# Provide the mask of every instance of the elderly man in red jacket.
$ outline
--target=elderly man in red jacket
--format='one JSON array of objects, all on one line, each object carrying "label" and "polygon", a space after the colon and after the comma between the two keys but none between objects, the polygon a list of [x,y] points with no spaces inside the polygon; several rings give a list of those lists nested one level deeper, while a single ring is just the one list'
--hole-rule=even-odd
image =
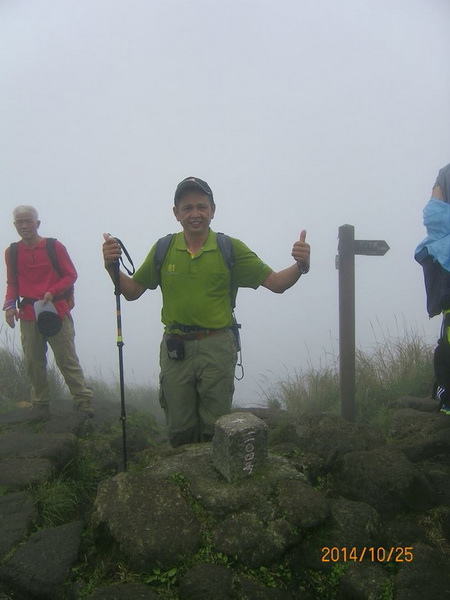
[{"label": "elderly man in red jacket", "polygon": [[[6,248],[5,255],[7,270],[7,287],[4,307],[6,322],[14,329],[16,320],[20,320],[21,337],[27,373],[31,383],[31,394],[32,408],[40,409],[44,413],[49,413],[50,397],[46,366],[47,362],[47,344],[51,346],[57,365],[73,397],[75,409],[92,416],[92,391],[86,385],[84,375],[75,350],[73,321],[70,313],[73,303],[69,293],[77,277],[77,273],[64,245],[55,239],[54,248],[57,263],[59,267],[57,273],[47,250],[47,239],[37,234],[40,223],[36,209],[31,206],[22,205],[17,207],[13,212],[15,227],[21,239],[17,246],[16,264],[12,265],[10,248]],[[61,321],[61,327],[58,333],[50,332],[46,334],[38,327],[34,303],[40,301],[41,310],[50,307],[55,309]]]}]

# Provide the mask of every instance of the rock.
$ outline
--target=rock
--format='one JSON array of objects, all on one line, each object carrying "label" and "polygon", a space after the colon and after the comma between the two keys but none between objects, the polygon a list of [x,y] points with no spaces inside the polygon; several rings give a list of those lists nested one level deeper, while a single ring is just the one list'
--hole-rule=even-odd
[{"label": "rock", "polygon": [[77,450],[77,438],[71,434],[52,434],[38,433],[22,434],[8,433],[2,435],[2,442],[0,446],[0,460],[7,458],[41,458],[49,460],[59,471],[75,458]]},{"label": "rock", "polygon": [[72,404],[70,403],[64,411],[60,406],[56,407],[52,404],[50,418],[45,421],[42,428],[42,432],[53,434],[72,434],[78,437],[83,434],[89,424],[90,420],[85,413],[75,412]]},{"label": "rock", "polygon": [[1,533],[0,540],[0,561],[4,558],[7,553],[23,540],[28,533],[36,516],[36,512],[32,496],[27,492],[16,492],[0,497],[0,529]]},{"label": "rock", "polygon": [[446,507],[445,511],[442,517],[442,531],[445,538],[447,542],[450,542],[450,506]]},{"label": "rock", "polygon": [[316,454],[309,452],[300,451],[297,445],[290,442],[283,442],[270,447],[270,452],[273,454],[280,455],[289,459],[289,464],[295,468],[296,470],[305,475],[311,485],[316,485],[320,476],[324,470],[324,465],[325,461]]},{"label": "rock", "polygon": [[295,430],[296,436],[295,440],[291,439],[301,450],[316,454],[330,463],[349,452],[360,450],[370,450],[386,444],[383,435],[373,427],[351,423],[334,414],[309,414],[295,420]]},{"label": "rock", "polygon": [[[428,459],[433,458],[439,455],[443,455],[448,456],[450,452],[450,429],[441,429],[443,430],[433,432],[426,434],[421,433],[400,442],[397,446],[408,458],[412,462],[424,461]],[[450,422],[444,419],[440,422]]]},{"label": "rock", "polygon": [[[30,408],[14,408],[1,413],[1,421],[4,426],[12,426],[27,424],[33,424],[38,423],[42,421],[42,416],[38,411],[30,410]],[[31,406],[31,403],[28,405]]]},{"label": "rock", "polygon": [[433,490],[433,502],[438,505],[450,506],[450,464],[448,454],[442,453],[439,461],[437,456],[434,456],[434,460],[427,460],[420,463],[417,468],[425,477],[430,484]]},{"label": "rock", "polygon": [[392,515],[397,511],[401,511],[412,508],[420,510],[432,505],[433,493],[425,478],[406,457],[401,451],[392,446],[385,446],[368,451],[358,451],[349,453],[342,457],[332,472],[336,483],[336,491],[345,497],[370,504],[383,515]]},{"label": "rock", "polygon": [[110,538],[119,551],[134,569],[150,571],[157,566],[167,569],[174,566],[180,560],[193,555],[197,552],[200,542],[200,525],[188,503],[183,497],[176,483],[153,477],[149,469],[134,473],[122,473],[113,478],[100,482],[94,508],[93,523],[98,535],[104,538]]},{"label": "rock", "polygon": [[282,590],[268,587],[247,577],[237,577],[234,587],[235,591],[235,596],[236,600],[301,600],[304,596],[292,595]]},{"label": "rock", "polygon": [[379,600],[384,597],[387,597],[387,589],[390,583],[389,575],[385,572],[381,564],[373,563],[362,563],[356,562],[349,565],[344,574],[340,582],[340,592],[344,600]]},{"label": "rock", "polygon": [[282,513],[291,524],[302,529],[309,529],[318,526],[328,517],[330,509],[328,501],[325,498],[319,491],[301,481],[291,480],[280,482],[277,488],[278,498],[278,505]]},{"label": "rock", "polygon": [[255,568],[262,565],[268,565],[279,560],[288,547],[299,541],[299,536],[293,526],[281,519],[272,521],[267,524],[263,522],[252,512],[243,512],[239,514],[229,515],[215,525],[213,535],[212,546],[214,550],[231,556],[235,556],[245,565]]},{"label": "rock", "polygon": [[440,414],[436,412],[433,413],[416,410],[409,408],[404,408],[394,412],[391,419],[390,434],[395,440],[403,440],[406,444],[408,439],[420,437],[430,434],[436,431],[436,425],[438,421],[443,421]]},{"label": "rock", "polygon": [[410,514],[406,513],[395,516],[395,518],[388,521],[383,529],[383,547],[411,547],[418,542],[429,543],[429,525],[423,522],[423,518],[415,513]]},{"label": "rock", "polygon": [[421,398],[410,396],[404,396],[394,401],[389,405],[393,408],[399,409],[408,408],[425,413],[432,413],[436,414],[438,411],[438,407],[439,403],[438,400],[430,398]]},{"label": "rock", "polygon": [[291,422],[291,415],[285,410],[279,407],[238,407],[232,411],[233,415],[237,412],[247,412],[251,413],[258,418],[264,421],[270,430],[276,428],[282,423]]},{"label": "rock", "polygon": [[49,460],[42,458],[6,458],[0,461],[0,486],[4,486],[7,489],[13,491],[19,490],[30,485],[37,485],[50,479],[54,471],[54,469]]},{"label": "rock", "polygon": [[282,457],[269,454],[264,468],[260,474],[231,484],[213,467],[212,451],[211,444],[192,444],[181,447],[177,452],[151,463],[149,467],[153,477],[169,478],[181,475],[189,485],[190,492],[194,500],[217,517],[243,510],[255,508],[269,496],[275,493],[280,481],[289,480],[298,480],[307,483],[306,477],[291,466],[290,461]]},{"label": "rock", "polygon": [[[340,600],[373,600],[389,595],[395,578],[395,600],[449,596],[446,553],[450,539],[450,473],[449,454],[450,418],[429,412],[430,402],[422,404],[414,399],[401,399],[394,414],[395,444],[387,444],[377,429],[345,422],[334,414],[292,416],[284,411],[240,410],[247,418],[260,417],[269,428],[271,447],[262,469],[243,479],[230,481],[213,466],[213,443],[187,445],[172,450],[167,444],[144,447],[151,430],[136,419],[130,427],[130,471],[103,481],[99,486],[92,524],[94,535],[86,537],[87,551],[95,560],[93,568],[109,567],[100,588],[91,592],[90,600],[148,600],[177,595],[182,599],[222,598],[236,600],[315,600],[322,597],[321,582],[331,574],[335,585],[341,573]],[[121,464],[121,435],[105,423],[109,419],[116,421],[121,410],[117,402],[97,411],[95,417],[79,429],[73,407],[52,407],[51,418],[36,425],[29,411],[22,410],[24,418],[0,412],[0,549],[3,565],[0,570],[0,600],[76,600],[87,591],[83,580],[84,556],[73,573],[69,572],[79,547],[79,528],[74,536],[54,535],[55,527],[27,537],[37,518],[31,495],[10,490],[46,479],[47,472],[61,470],[82,451],[82,458],[94,457],[96,467],[83,461],[72,463],[106,477]],[[370,561],[347,564],[345,572],[331,560],[331,552],[339,554],[340,564],[353,550],[360,557],[364,548],[381,549],[412,547],[414,561],[381,566]],[[172,581],[165,590],[148,583],[155,566],[163,573],[172,567],[177,576],[189,568],[177,584]],[[128,577],[141,583],[103,584],[124,577],[120,564],[126,564]],[[59,476],[68,483],[77,470],[72,467]],[[224,565],[195,562],[223,558]],[[254,580],[253,576],[266,577],[267,585]],[[61,556],[66,570],[57,571]],[[84,436],[78,446],[75,434]],[[279,585],[284,589],[270,588],[269,583]]]},{"label": "rock", "polygon": [[268,454],[268,426],[260,419],[249,412],[238,412],[220,417],[216,422],[213,443],[213,463],[216,468],[228,481],[233,482],[248,478],[263,468]]},{"label": "rock", "polygon": [[232,587],[233,581],[233,575],[231,570],[225,566],[206,563],[202,563],[196,565],[187,571],[181,580],[178,592],[180,600],[231,600],[233,597],[233,591]]},{"label": "rock", "polygon": [[422,600],[425,598],[432,598],[441,599],[450,598],[450,575],[448,569],[448,562],[437,550],[419,542],[413,548],[413,554],[411,562],[401,562],[401,567],[395,579],[395,600]]},{"label": "rock", "polygon": [[311,531],[304,543],[300,547],[298,555],[293,555],[294,560],[290,566],[295,573],[300,569],[309,568],[321,571],[329,571],[335,563],[331,554],[331,548],[338,548],[340,561],[344,558],[343,547],[348,554],[354,547],[359,557],[363,548],[376,546],[380,539],[382,529],[380,517],[377,511],[366,503],[348,500],[343,498],[329,499],[330,509],[329,519],[316,529]]},{"label": "rock", "polygon": [[99,588],[85,599],[87,600],[160,600],[163,598],[147,586],[149,585],[141,583],[127,583],[123,584],[110,585]]},{"label": "rock", "polygon": [[78,556],[83,523],[79,522],[75,522],[65,525],[38,531],[16,550],[12,556],[0,569],[0,581],[19,594],[27,594],[34,598],[45,598],[45,600],[62,600],[65,596],[65,585],[72,567]]}]

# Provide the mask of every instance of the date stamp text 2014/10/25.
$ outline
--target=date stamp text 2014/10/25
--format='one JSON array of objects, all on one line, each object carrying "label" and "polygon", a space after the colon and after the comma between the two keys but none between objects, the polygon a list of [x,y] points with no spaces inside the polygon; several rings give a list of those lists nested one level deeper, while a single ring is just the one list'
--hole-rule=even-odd
[{"label": "date stamp text 2014/10/25", "polygon": [[369,547],[365,546],[359,547],[340,547],[334,546],[328,547],[326,546],[321,548],[322,552],[321,562],[361,562],[364,560],[372,562],[412,562],[414,558],[413,551],[413,547],[392,547],[388,548],[380,547]]}]

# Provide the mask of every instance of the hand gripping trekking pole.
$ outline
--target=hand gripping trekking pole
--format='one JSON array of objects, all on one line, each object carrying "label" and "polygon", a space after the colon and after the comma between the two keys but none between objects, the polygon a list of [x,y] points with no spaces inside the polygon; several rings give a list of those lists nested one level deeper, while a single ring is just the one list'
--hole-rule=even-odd
[{"label": "hand gripping trekking pole", "polygon": [[134,265],[129,254],[119,238],[115,238],[125,254],[132,268],[131,272],[124,264],[122,257],[114,262],[114,279],[116,303],[117,329],[117,344],[119,355],[119,372],[120,386],[121,414],[120,418],[122,425],[122,438],[124,471],[127,471],[127,448],[126,425],[125,385],[124,382],[123,355],[123,346],[124,344],[122,334],[120,292],[120,262],[130,276],[135,272]]}]

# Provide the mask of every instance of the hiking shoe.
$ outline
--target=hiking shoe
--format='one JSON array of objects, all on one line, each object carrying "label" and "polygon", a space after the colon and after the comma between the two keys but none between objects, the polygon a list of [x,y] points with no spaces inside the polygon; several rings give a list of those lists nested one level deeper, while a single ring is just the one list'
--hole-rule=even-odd
[{"label": "hiking shoe", "polygon": [[90,400],[77,400],[79,401],[75,401],[74,405],[75,411],[79,412],[84,414],[90,418],[94,418],[94,412],[92,406],[92,404]]},{"label": "hiking shoe", "polygon": [[440,411],[442,413],[450,416],[450,406],[445,404],[441,406]]},{"label": "hiking shoe", "polygon": [[46,412],[48,413],[50,409],[50,404],[48,403],[31,403],[30,409],[33,410],[37,411]]}]

